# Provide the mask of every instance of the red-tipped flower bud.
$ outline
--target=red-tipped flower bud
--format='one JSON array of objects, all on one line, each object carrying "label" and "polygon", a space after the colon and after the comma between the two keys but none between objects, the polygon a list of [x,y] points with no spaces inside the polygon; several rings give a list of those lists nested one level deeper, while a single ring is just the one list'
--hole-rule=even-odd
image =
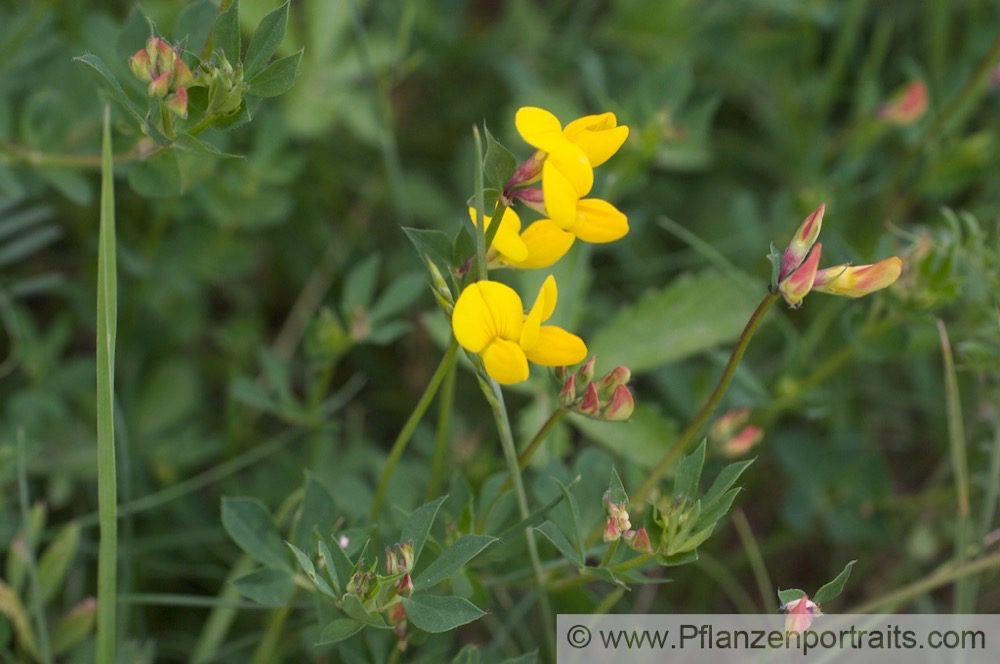
[{"label": "red-tipped flower bud", "polygon": [[600,402],[596,387],[593,382],[588,382],[578,409],[581,414],[597,417],[600,412]]},{"label": "red-tipped flower bud", "polygon": [[577,398],[575,376],[574,374],[570,374],[564,383],[559,394],[559,402],[562,407],[567,408],[571,407]]},{"label": "red-tipped flower bud", "polygon": [[629,419],[633,413],[635,406],[632,394],[628,387],[624,385],[618,385],[615,389],[608,405],[604,411],[602,417],[608,421],[624,421]]},{"label": "red-tipped flower bud", "polygon": [[147,83],[152,80],[152,63],[147,49],[140,49],[130,57],[129,62],[130,69],[137,78],[142,81]]},{"label": "red-tipped flower bud", "polygon": [[186,118],[187,114],[188,96],[186,88],[180,86],[169,99],[167,102],[168,109],[176,115],[182,118]]}]

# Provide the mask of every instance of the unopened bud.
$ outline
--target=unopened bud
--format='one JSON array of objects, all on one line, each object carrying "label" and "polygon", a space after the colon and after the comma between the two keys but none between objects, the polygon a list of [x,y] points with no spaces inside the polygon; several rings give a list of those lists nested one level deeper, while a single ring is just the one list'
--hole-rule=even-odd
[{"label": "unopened bud", "polygon": [[748,420],[751,410],[750,406],[737,409],[729,410],[717,419],[712,425],[709,432],[709,437],[715,442],[721,443],[731,438],[739,427],[740,427]]},{"label": "unopened bud", "polygon": [[152,63],[147,49],[140,49],[130,57],[129,62],[130,69],[137,78],[142,81],[147,83],[152,80]]},{"label": "unopened bud", "polygon": [[162,99],[166,96],[169,90],[170,80],[172,75],[172,71],[167,71],[152,80],[148,87],[148,92],[149,96]]},{"label": "unopened bud", "polygon": [[612,395],[609,403],[602,415],[603,419],[609,421],[624,421],[629,419],[633,413],[635,406],[632,394],[628,387],[624,385],[618,385],[615,389]]},{"label": "unopened bud", "polygon": [[779,291],[791,309],[799,308],[805,296],[812,290],[818,267],[822,248],[822,243],[817,243],[813,248],[808,257],[800,266],[779,283]]},{"label": "unopened bud", "polygon": [[578,410],[581,414],[597,417],[600,413],[600,403],[596,387],[593,382],[588,382],[584,392],[584,396],[579,405]]},{"label": "unopened bud", "polygon": [[401,572],[398,559],[390,547],[385,547],[385,563],[386,575],[393,576]]},{"label": "unopened bud", "polygon": [[842,265],[820,270],[815,274],[814,288],[818,292],[857,298],[892,285],[899,278],[902,268],[902,260],[897,257],[891,257],[870,265],[852,266]]},{"label": "unopened bud", "polygon": [[402,597],[408,597],[412,595],[414,588],[412,580],[409,573],[407,573],[395,584],[396,593]]},{"label": "unopened bud", "polygon": [[570,374],[564,383],[559,394],[559,402],[562,407],[566,408],[570,408],[577,398],[576,391],[575,374]]},{"label": "unopened bud", "polygon": [[414,562],[414,550],[412,540],[405,543],[397,545],[398,555],[402,569],[408,572],[412,570]]},{"label": "unopened bud", "polygon": [[613,518],[609,518],[603,534],[603,542],[611,542],[616,541],[621,538],[622,532],[618,527],[616,522]]},{"label": "unopened bud", "polygon": [[170,111],[181,118],[186,118],[187,116],[188,96],[186,88],[180,86],[174,93],[167,102],[167,106]]},{"label": "unopened bud", "polygon": [[805,219],[790,242],[783,255],[778,281],[782,281],[803,263],[819,236],[825,211],[825,202]]},{"label": "unopened bud", "polygon": [[631,371],[626,367],[618,366],[599,380],[598,385],[598,389],[601,394],[610,394],[616,388],[621,385],[625,385],[631,380]]},{"label": "unopened bud", "polygon": [[577,376],[580,382],[585,384],[592,381],[594,377],[596,360],[596,356],[593,356],[585,363],[580,367],[577,373]]},{"label": "unopened bud", "polygon": [[881,119],[890,125],[903,126],[913,125],[926,111],[928,106],[928,91],[925,81],[918,80],[911,83],[891,100],[880,107],[878,114]]},{"label": "unopened bud", "polygon": [[190,86],[194,79],[191,70],[183,60],[178,57],[173,68],[174,76],[172,83],[175,88],[187,87]]},{"label": "unopened bud", "polygon": [[652,547],[648,533],[644,527],[626,534],[626,540],[630,547],[637,551],[644,553],[652,553]]},{"label": "unopened bud", "polygon": [[540,177],[546,154],[542,151],[538,150],[530,157],[518,166],[514,173],[506,185],[505,190],[506,191],[518,186],[531,183]]},{"label": "unopened bud", "polygon": [[786,633],[791,633],[800,634],[807,630],[815,618],[822,615],[819,606],[809,599],[808,596],[805,595],[799,599],[791,601],[783,605],[780,609],[786,613],[785,629]]},{"label": "unopened bud", "polygon": [[764,431],[761,427],[754,425],[749,425],[743,429],[736,435],[725,441],[722,446],[721,451],[722,455],[731,458],[741,456],[748,452],[748,451],[763,439]]}]

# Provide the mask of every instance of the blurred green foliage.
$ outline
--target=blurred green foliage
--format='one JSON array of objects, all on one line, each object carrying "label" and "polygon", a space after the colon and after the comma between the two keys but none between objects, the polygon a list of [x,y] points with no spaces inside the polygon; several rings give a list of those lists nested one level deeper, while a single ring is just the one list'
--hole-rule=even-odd
[{"label": "blurred green foliage", "polygon": [[[556,267],[561,303],[553,322],[570,325],[599,351],[599,372],[626,358],[632,364],[639,410],[623,427],[572,418],[556,428],[525,476],[534,503],[552,506],[542,550],[552,558],[566,534],[599,524],[612,465],[631,490],[707,398],[746,317],[769,283],[768,245],[784,246],[804,216],[825,200],[824,256],[863,263],[898,253],[907,267],[895,288],[858,302],[812,295],[800,311],[773,311],[752,345],[722,408],[749,406],[766,433],[733,507],[745,515],[775,587],[817,588],[857,558],[842,609],[929,575],[953,556],[956,503],[937,319],[944,322],[956,355],[972,491],[975,552],[996,550],[1000,382],[1000,162],[999,7],[986,0],[912,2],[849,0],[471,2],[295,1],[275,59],[303,52],[295,84],[286,95],[250,102],[251,123],[228,131],[208,128],[198,138],[227,159],[177,149],[119,166],[117,394],[123,655],[135,661],[250,661],[271,614],[222,590],[254,570],[241,557],[223,496],[253,496],[240,517],[266,523],[272,575],[242,583],[250,597],[288,599],[294,560],[281,538],[314,555],[295,492],[315,497],[319,530],[363,544],[375,486],[392,441],[426,385],[448,336],[403,226],[455,233],[473,188],[472,126],[483,123],[522,160],[531,153],[513,131],[515,109],[542,105],[565,121],[588,112],[613,111],[633,132],[594,188],[628,214],[632,232],[611,247],[577,247]],[[127,2],[0,2],[0,535],[5,585],[28,606],[20,552],[29,541],[44,568],[45,610],[64,661],[89,662],[97,549],[94,367],[99,127],[106,87],[76,57],[93,53],[122,81],[132,81],[127,60],[149,33]],[[465,370],[459,372],[449,443],[447,494],[431,532],[432,559],[478,525],[495,534],[517,523],[488,409]],[[723,518],[695,564],[670,570],[656,594],[625,593],[616,611],[699,612],[769,609],[774,595],[759,596],[748,538]],[[530,611],[502,604],[477,574],[459,571],[445,581],[452,594],[491,614],[462,631],[490,662],[532,651],[545,641]],[[396,641],[390,629],[312,649],[332,615],[296,593],[275,650],[291,662],[324,655],[347,662],[384,661]],[[391,544],[426,498],[435,427],[428,416],[396,471],[376,537]],[[196,54],[217,11],[212,2],[160,2],[143,3],[159,34]],[[529,439],[555,404],[556,388],[540,375],[508,395],[518,441]],[[929,108],[909,126],[886,123],[879,108],[915,79],[928,85]],[[551,593],[556,612],[588,612],[615,588],[610,581],[592,581]],[[23,533],[17,497],[16,431],[24,430],[33,521]],[[116,149],[127,156],[144,137],[133,118],[115,106]],[[417,661],[442,661],[457,650],[449,636],[432,635],[408,652]],[[244,53],[254,28],[279,2],[244,0],[240,6]],[[14,661],[19,619],[0,616],[1,661]],[[976,611],[1000,609],[996,568],[982,580]],[[484,549],[475,564],[523,558],[524,541]],[[950,611],[948,587],[915,598],[916,609]],[[544,274],[504,275],[524,292],[536,291]],[[704,476],[717,477],[724,461],[710,447]],[[506,581],[520,593],[529,574],[514,570]]]}]

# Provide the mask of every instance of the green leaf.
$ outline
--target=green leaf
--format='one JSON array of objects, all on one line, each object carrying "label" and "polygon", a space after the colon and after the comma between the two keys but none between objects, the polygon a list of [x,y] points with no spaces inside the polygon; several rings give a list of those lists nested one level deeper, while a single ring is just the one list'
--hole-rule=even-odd
[{"label": "green leaf", "polygon": [[204,156],[237,159],[246,159],[241,155],[221,152],[215,145],[201,141],[190,134],[182,133],[177,135],[174,141],[174,145],[185,151]]},{"label": "green leaf", "polygon": [[735,499],[742,489],[738,487],[730,490],[718,497],[709,504],[702,501],[703,509],[699,517],[697,525],[702,526],[714,525],[718,521],[727,514]]},{"label": "green leaf", "polygon": [[444,596],[422,595],[417,594],[409,598],[404,598],[402,602],[407,615],[408,621],[421,630],[432,633],[438,633],[445,632],[478,619],[486,613],[465,599],[453,596]]},{"label": "green leaf", "polygon": [[313,532],[317,528],[321,533],[337,520],[339,511],[335,502],[326,487],[311,474],[307,472],[301,507],[293,541],[300,550],[309,550],[313,548]]},{"label": "green leaf", "polygon": [[772,268],[771,272],[770,289],[771,293],[777,293],[780,270],[782,262],[783,254],[779,252],[773,242],[770,245],[770,249],[766,257],[771,264]]},{"label": "green leaf", "polygon": [[748,460],[737,462],[727,465],[719,474],[705,495],[702,501],[706,512],[711,509],[711,504],[720,498],[725,492],[729,490],[747,468],[753,463],[755,459]]},{"label": "green leaf", "polygon": [[347,639],[360,631],[364,628],[365,624],[349,618],[339,618],[334,620],[325,627],[321,633],[319,642],[316,645],[323,645],[337,643]]},{"label": "green leaf", "polygon": [[484,157],[483,169],[487,184],[499,190],[503,190],[517,167],[516,159],[512,152],[495,139],[484,123],[484,129],[486,140],[486,149]]},{"label": "green leaf", "polygon": [[414,565],[418,562],[421,553],[441,504],[449,497],[445,495],[414,510],[409,516],[403,526],[401,536],[401,543],[413,541]]},{"label": "green leaf", "polygon": [[846,564],[842,571],[832,580],[820,588],[813,597],[813,601],[818,604],[824,604],[837,597],[842,591],[849,577],[856,560],[853,560]]},{"label": "green leaf", "polygon": [[592,440],[648,469],[654,467],[677,436],[676,422],[662,415],[656,406],[638,403],[629,422],[609,422],[591,419],[580,415],[572,415],[567,418],[570,424],[582,432]]},{"label": "green leaf", "polygon": [[38,578],[43,604],[51,600],[60,589],[70,565],[75,557],[78,549],[80,534],[80,525],[71,523],[63,528],[41,556],[38,566]]},{"label": "green leaf", "polygon": [[52,636],[52,650],[54,655],[63,655],[67,653],[89,636],[92,632],[96,623],[96,601],[92,598],[88,598],[65,614],[56,626]]},{"label": "green leaf", "polygon": [[597,355],[605,366],[627,365],[634,375],[737,339],[757,303],[755,289],[745,283],[711,272],[704,272],[692,277],[676,279],[665,289],[645,293],[637,303],[619,312],[589,345],[591,355]]},{"label": "green leaf", "polygon": [[219,13],[212,28],[213,46],[216,50],[221,49],[229,63],[235,67],[240,61],[241,39],[239,16],[239,0],[234,0],[225,12]]},{"label": "green leaf", "polygon": [[777,591],[777,595],[780,605],[784,606],[790,602],[800,599],[806,596],[805,592],[799,589],[792,589],[780,590]]},{"label": "green leaf", "polygon": [[574,497],[569,488],[556,479],[556,482],[565,498],[566,503],[570,516],[569,532],[574,536],[576,549],[582,555],[585,549],[583,532],[580,523],[579,510]]},{"label": "green leaf", "polygon": [[404,227],[402,229],[423,261],[432,261],[443,274],[447,274],[452,262],[452,240],[445,232]]},{"label": "green leaf", "polygon": [[274,97],[284,94],[294,85],[296,74],[304,51],[300,50],[296,53],[276,60],[248,81],[249,86],[248,94],[264,98]]},{"label": "green leaf", "polygon": [[577,551],[570,542],[563,532],[551,521],[546,521],[534,529],[553,544],[566,559],[573,563],[576,567],[580,567],[584,566],[584,562]]},{"label": "green leaf", "polygon": [[612,466],[608,490],[606,496],[613,504],[623,504],[628,507],[628,495],[618,474],[616,469]]},{"label": "green leaf", "polygon": [[537,651],[531,651],[533,652],[526,653],[522,655],[509,658],[502,661],[501,664],[536,664],[537,660]]},{"label": "green leaf", "polygon": [[404,311],[420,298],[427,290],[427,285],[422,274],[412,272],[400,276],[387,287],[372,307],[370,313],[373,323],[378,323]]},{"label": "green leaf", "polygon": [[182,192],[182,180],[175,150],[164,150],[148,158],[132,165],[128,173],[129,183],[136,192],[146,197],[158,198],[175,196]]},{"label": "green leaf", "polygon": [[413,580],[415,590],[424,590],[449,577],[466,563],[492,544],[498,540],[494,537],[483,535],[464,535],[458,539]]},{"label": "green leaf", "polygon": [[706,441],[703,439],[700,445],[690,454],[683,457],[676,465],[673,494],[674,498],[687,498],[694,499],[699,495],[698,488],[705,458],[706,446]]},{"label": "green leaf", "polygon": [[672,555],[661,555],[657,556],[657,563],[665,567],[678,566],[695,562],[700,558],[696,550]]},{"label": "green leaf", "polygon": [[251,78],[263,69],[270,58],[281,44],[285,34],[290,3],[286,1],[282,6],[267,14],[257,27],[249,43],[244,61],[244,71],[247,78]]},{"label": "green leaf", "polygon": [[[188,50],[197,52],[205,42],[213,31],[217,18],[218,5],[208,0],[197,0],[183,7],[175,22],[173,34],[176,41],[186,43]],[[237,4],[238,0],[234,0],[233,5]]]},{"label": "green leaf", "polygon": [[286,541],[287,546],[291,549],[303,571],[317,589],[324,594],[335,600],[339,600],[340,598],[325,580],[317,574],[315,567],[310,558],[293,544]]},{"label": "green leaf", "polygon": [[276,569],[263,568],[236,579],[232,583],[240,593],[252,600],[265,606],[274,607],[281,607],[287,604],[292,597],[295,587],[293,576],[290,572]]},{"label": "green leaf", "polygon": [[366,258],[355,265],[348,274],[345,280],[342,293],[341,310],[346,320],[353,320],[355,309],[367,310],[371,305],[377,281],[378,271],[382,258],[376,253]]},{"label": "green leaf", "polygon": [[116,77],[106,65],[98,56],[91,54],[86,54],[73,59],[87,65],[99,74],[105,81],[111,89],[114,98],[124,110],[126,110],[140,126],[145,126],[145,119],[143,114],[127,95],[121,86]]},{"label": "green leaf", "polygon": [[[338,544],[336,547],[339,551],[339,556],[335,557],[335,555],[327,545],[324,539],[320,539],[318,543],[318,555],[324,566],[330,579],[332,589],[337,595],[341,595],[350,577],[352,567],[350,561]],[[343,581],[341,579],[341,574],[344,574]]]},{"label": "green leaf", "polygon": [[284,542],[274,525],[270,515],[262,504],[254,498],[227,498],[222,501],[222,522],[225,529],[236,544],[253,558],[268,567],[287,571],[291,569],[287,559]]},{"label": "green leaf", "polygon": [[703,543],[708,539],[714,530],[715,524],[713,523],[692,535],[684,538],[682,542],[677,546],[668,546],[668,553],[671,555],[682,554],[688,552],[693,552]]}]

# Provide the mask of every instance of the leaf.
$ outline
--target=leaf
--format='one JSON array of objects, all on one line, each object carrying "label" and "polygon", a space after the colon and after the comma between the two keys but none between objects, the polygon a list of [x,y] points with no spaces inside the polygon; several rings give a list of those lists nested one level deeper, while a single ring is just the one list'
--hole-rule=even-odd
[{"label": "leaf", "polygon": [[[214,32],[214,26],[218,21],[217,15],[219,6],[209,0],[197,0],[185,6],[178,15],[174,25],[173,36],[179,42],[186,42],[188,51],[198,52],[208,38],[210,34]],[[233,5],[238,4],[238,0],[234,0]]]},{"label": "leaf", "polygon": [[800,599],[806,596],[805,592],[799,589],[792,589],[780,590],[777,591],[777,595],[780,605],[784,606],[790,602]]},{"label": "leaf", "polygon": [[274,607],[281,607],[286,605],[292,597],[295,587],[294,579],[290,572],[271,568],[263,568],[231,581],[240,593],[252,600],[265,606]]},{"label": "leaf", "polygon": [[319,642],[316,645],[323,645],[337,643],[347,639],[363,629],[365,624],[349,618],[339,618],[334,620],[325,627],[321,633]]},{"label": "leaf", "polygon": [[276,60],[248,81],[248,94],[264,98],[275,97],[283,94],[289,90],[294,84],[300,61],[304,52],[300,50],[296,53]]},{"label": "leaf", "polygon": [[415,590],[421,590],[426,589],[449,577],[466,563],[492,544],[498,540],[494,537],[483,535],[464,535],[458,539],[413,580]]},{"label": "leaf", "polygon": [[698,495],[698,487],[705,459],[706,441],[703,439],[700,445],[690,454],[682,458],[676,465],[673,494],[674,498],[685,498],[695,499]]},{"label": "leaf", "polygon": [[127,95],[121,86],[116,77],[106,65],[98,56],[91,54],[86,54],[73,59],[87,65],[95,71],[103,78],[110,88],[115,99],[123,109],[127,111],[140,126],[145,126],[145,118],[138,108]]},{"label": "leaf", "polygon": [[401,543],[413,541],[414,565],[417,563],[441,504],[449,497],[445,495],[414,510],[409,516],[403,526],[401,534]]},{"label": "leaf", "polygon": [[239,0],[234,0],[225,12],[218,14],[212,29],[213,47],[221,50],[230,64],[235,65],[240,62],[241,38],[239,15]]},{"label": "leaf", "polygon": [[770,245],[769,253],[765,256],[771,264],[772,268],[771,272],[770,289],[771,293],[777,293],[778,286],[778,282],[783,255],[781,252],[779,252],[773,242]]},{"label": "leaf", "polygon": [[254,559],[271,568],[290,571],[290,566],[287,559],[283,540],[276,529],[268,512],[258,500],[249,498],[227,498],[222,501],[222,522],[225,529],[236,544]]},{"label": "leaf", "polygon": [[267,14],[257,27],[250,41],[244,60],[244,71],[247,78],[251,78],[263,69],[269,59],[281,44],[285,33],[290,3],[286,1],[282,6]]},{"label": "leaf", "polygon": [[565,499],[568,510],[570,514],[570,529],[571,535],[575,536],[575,542],[576,550],[582,555],[585,549],[584,538],[580,523],[579,510],[574,497],[569,491],[568,487],[562,484],[559,480],[555,479],[556,483],[558,484]]},{"label": "leaf", "polygon": [[671,546],[668,547],[668,554],[673,555],[682,554],[688,552],[693,552],[703,543],[708,539],[714,530],[715,524],[713,523],[692,535],[684,538],[681,544],[675,547]]},{"label": "leaf", "polygon": [[628,496],[619,475],[614,467],[611,468],[611,476],[609,480],[609,486],[606,495],[608,499],[615,504],[624,504],[627,508],[628,504]]},{"label": "leaf", "polygon": [[728,491],[709,504],[702,501],[703,509],[698,521],[698,526],[703,526],[713,525],[728,513],[736,497],[742,489],[738,487]]},{"label": "leaf", "polygon": [[146,197],[158,198],[175,196],[182,192],[182,180],[175,150],[164,150],[148,158],[132,165],[128,173],[129,183],[136,192]]},{"label": "leaf", "polygon": [[736,462],[729,464],[720,472],[702,500],[706,512],[712,508],[712,503],[722,496],[738,479],[747,468],[753,463],[755,459],[750,459],[744,461]]},{"label": "leaf", "polygon": [[317,589],[324,594],[335,600],[339,600],[340,598],[325,580],[317,574],[315,567],[310,558],[293,544],[286,541],[286,545],[291,549],[303,571]]},{"label": "leaf", "polygon": [[13,628],[18,641],[27,653],[31,655],[38,662],[40,658],[28,615],[14,590],[0,580],[0,616],[5,616]]},{"label": "leaf", "polygon": [[422,274],[412,272],[400,276],[387,287],[371,308],[370,315],[374,325],[404,311],[420,298],[427,290],[427,286]]},{"label": "leaf", "polygon": [[486,149],[484,157],[483,170],[487,184],[502,191],[513,174],[517,166],[516,158],[511,151],[504,146],[495,138],[484,124],[484,131],[486,139]]},{"label": "leaf", "polygon": [[502,661],[501,664],[536,664],[537,660],[537,651],[532,651],[519,656],[508,658]]},{"label": "leaf", "polygon": [[201,141],[190,134],[182,133],[176,136],[174,143],[177,147],[191,153],[207,156],[223,158],[240,159],[246,159],[241,155],[221,152],[215,145]]},{"label": "leaf", "polygon": [[842,571],[832,580],[823,586],[818,590],[813,598],[814,602],[821,605],[837,597],[842,591],[849,577],[856,560],[853,560],[846,564]]},{"label": "leaf", "polygon": [[342,313],[347,320],[353,320],[356,309],[366,310],[370,307],[376,286],[378,271],[382,259],[377,253],[369,256],[355,265],[347,275],[343,286],[341,308]]},{"label": "leaf", "polygon": [[674,421],[663,416],[655,406],[639,403],[628,422],[609,422],[597,420],[574,414],[567,418],[570,424],[582,432],[592,440],[648,469],[654,467],[678,435]]},{"label": "leaf", "polygon": [[697,551],[695,550],[689,552],[681,553],[674,555],[661,555],[657,556],[657,563],[664,567],[677,566],[691,563],[697,561],[699,557]]},{"label": "leaf", "polygon": [[325,486],[315,478],[312,474],[307,472],[301,507],[293,541],[300,550],[309,550],[313,548],[313,533],[316,528],[321,532],[335,522],[339,513],[336,503]]},{"label": "leaf", "polygon": [[635,304],[618,313],[608,325],[590,343],[590,355],[597,355],[605,366],[627,365],[634,375],[712,348],[719,344],[732,341],[738,337],[754,308],[756,299],[755,290],[747,284],[713,272],[704,272],[694,276],[677,279],[664,289],[648,292]]},{"label": "leaf", "polygon": [[76,555],[78,548],[80,536],[80,525],[72,523],[62,529],[40,558],[38,566],[38,577],[42,602],[46,603],[54,597],[61,587],[69,567]]},{"label": "leaf", "polygon": [[[336,547],[339,551],[339,556],[333,553],[327,545],[324,539],[320,539],[318,543],[318,552],[319,558],[323,563],[331,582],[332,588],[337,595],[341,595],[346,584],[349,581],[352,568],[350,561],[338,544]],[[343,574],[343,583],[341,580]]]},{"label": "leaf", "polygon": [[452,264],[452,241],[445,232],[404,227],[402,229],[415,248],[422,261],[426,263],[432,263],[445,276],[450,273]]},{"label": "leaf", "polygon": [[404,598],[402,602],[407,615],[408,621],[421,630],[432,633],[438,633],[445,632],[478,619],[486,613],[465,599],[453,596],[415,595],[409,598]]},{"label": "leaf", "polygon": [[585,564],[578,552],[573,546],[563,532],[551,521],[546,521],[534,529],[541,534],[552,543],[567,560],[571,562],[577,567],[581,567]]},{"label": "leaf", "polygon": [[87,598],[81,602],[64,615],[56,626],[52,636],[52,650],[54,655],[63,655],[67,653],[89,636],[92,632],[96,623],[96,614],[97,606],[95,598]]}]

